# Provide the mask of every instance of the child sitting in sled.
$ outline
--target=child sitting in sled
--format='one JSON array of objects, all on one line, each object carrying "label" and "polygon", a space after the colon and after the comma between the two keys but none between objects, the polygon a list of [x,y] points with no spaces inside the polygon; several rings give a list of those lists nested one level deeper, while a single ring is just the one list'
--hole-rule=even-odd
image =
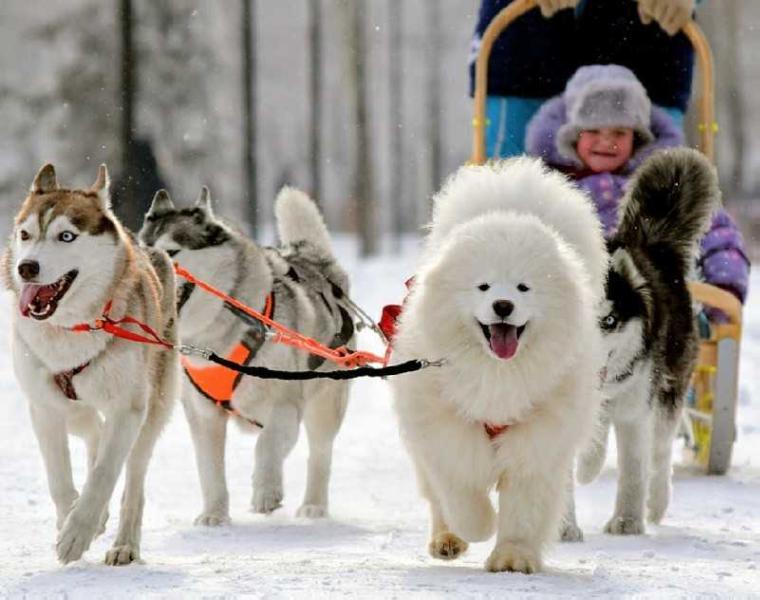
[{"label": "child sitting in sled", "polygon": [[[565,173],[590,194],[608,239],[614,232],[618,223],[618,208],[628,179],[637,168],[654,150],[684,144],[683,134],[666,111],[652,105],[643,86],[629,69],[616,65],[591,65],[579,68],[567,83],[564,93],[545,102],[528,125],[525,142],[527,153],[541,158],[549,165]],[[743,303],[746,297],[750,264],[745,252],[742,236],[732,218],[722,209],[715,214],[710,229],[701,242],[699,266],[703,280],[732,293]],[[720,313],[713,312],[710,319],[720,319]]]}]

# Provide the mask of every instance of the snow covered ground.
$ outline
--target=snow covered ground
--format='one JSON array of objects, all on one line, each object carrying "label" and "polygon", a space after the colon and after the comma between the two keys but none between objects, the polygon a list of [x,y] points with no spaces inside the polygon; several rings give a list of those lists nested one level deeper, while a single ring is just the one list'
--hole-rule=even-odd
[{"label": "snow covered ground", "polygon": [[[620,538],[600,533],[612,509],[615,487],[614,452],[599,481],[578,490],[578,513],[587,541],[579,544],[556,544],[547,555],[547,572],[533,576],[485,573],[482,566],[493,542],[475,544],[461,560],[445,564],[427,557],[426,548],[427,510],[416,491],[411,467],[399,441],[386,384],[380,380],[355,383],[345,424],[337,440],[333,472],[331,518],[320,522],[293,518],[305,484],[306,446],[302,438],[286,464],[286,498],[284,507],[269,517],[248,512],[254,438],[231,429],[227,459],[233,525],[215,529],[193,527],[192,522],[200,507],[200,496],[189,433],[179,406],[157,449],[149,473],[142,551],[145,563],[121,568],[105,567],[101,561],[115,534],[118,492],[113,497],[109,527],[79,562],[61,568],[54,556],[55,520],[39,454],[25,406],[12,374],[5,338],[0,351],[0,597],[310,597],[434,597],[450,594],[458,597],[551,596],[614,597],[760,596],[760,293],[754,292],[748,304],[742,359],[739,435],[729,476],[708,478],[687,467],[676,467],[674,499],[663,526],[651,527],[647,536]],[[382,304],[403,296],[403,279],[414,270],[414,249],[368,262],[350,261],[356,299],[375,316]],[[77,441],[71,443],[79,482],[84,472],[84,451]],[[10,305],[6,294],[0,302],[0,331],[7,331]],[[362,347],[377,346],[369,334],[364,333]],[[760,277],[753,278],[754,291],[760,289]]]}]

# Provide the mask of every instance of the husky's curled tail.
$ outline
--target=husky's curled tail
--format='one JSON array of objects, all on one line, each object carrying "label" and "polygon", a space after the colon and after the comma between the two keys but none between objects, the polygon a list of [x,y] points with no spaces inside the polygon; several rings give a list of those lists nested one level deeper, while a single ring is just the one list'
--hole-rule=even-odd
[{"label": "husky's curled tail", "polygon": [[644,163],[632,180],[630,191],[623,202],[619,229],[615,238],[619,245],[633,247],[648,247],[653,250],[657,246],[670,248],[680,260],[686,273],[694,257],[699,239],[708,229],[712,215],[719,206],[721,197],[714,166],[697,150],[678,148],[657,153]]},{"label": "husky's curled tail", "polygon": [[283,245],[294,244],[304,241],[308,241],[328,257],[333,257],[330,236],[322,216],[313,200],[305,193],[293,187],[285,186],[278,194],[275,205],[275,213],[280,240]]}]

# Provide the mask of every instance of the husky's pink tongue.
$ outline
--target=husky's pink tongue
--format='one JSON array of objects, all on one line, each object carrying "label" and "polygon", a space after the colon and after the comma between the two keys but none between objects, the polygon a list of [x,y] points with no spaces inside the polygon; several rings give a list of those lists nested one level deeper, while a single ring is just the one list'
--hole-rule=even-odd
[{"label": "husky's pink tongue", "polygon": [[490,346],[492,351],[501,359],[510,359],[517,351],[518,345],[517,332],[517,328],[511,325],[503,324],[493,324],[489,326],[490,340]]},{"label": "husky's pink tongue", "polygon": [[19,302],[19,308],[22,316],[28,316],[30,311],[29,305],[33,302],[42,288],[47,286],[36,284],[26,284],[22,287]]}]

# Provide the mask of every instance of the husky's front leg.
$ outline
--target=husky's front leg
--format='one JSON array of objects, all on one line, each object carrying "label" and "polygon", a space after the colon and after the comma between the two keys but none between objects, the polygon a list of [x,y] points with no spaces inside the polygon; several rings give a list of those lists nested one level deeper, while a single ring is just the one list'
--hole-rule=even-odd
[{"label": "husky's front leg", "polygon": [[194,525],[215,526],[229,523],[229,493],[226,485],[225,462],[225,448],[228,417],[224,411],[214,406],[188,385],[184,385],[182,403],[190,429],[195,452],[195,456],[203,498],[203,510],[194,521]]},{"label": "husky's front leg", "polygon": [[649,467],[651,436],[651,414],[646,413],[639,419],[616,420],[615,427],[618,450],[618,459],[619,475],[615,511],[613,516],[605,527],[605,532],[619,535],[642,534],[645,530],[643,517]]},{"label": "husky's front leg", "polygon": [[56,508],[57,517],[56,526],[59,531],[77,499],[78,494],[73,481],[66,423],[66,416],[63,411],[56,410],[48,406],[40,406],[34,402],[30,402],[29,407],[32,424],[37,438],[47,475],[49,491]]},{"label": "husky's front leg", "polygon": [[127,455],[135,440],[146,410],[147,399],[145,389],[138,389],[130,399],[117,399],[106,415],[101,444],[95,465],[88,475],[80,497],[69,514],[58,537],[57,552],[60,562],[67,563],[79,559],[88,548],[97,531],[101,517],[110,498]]},{"label": "husky's front leg", "polygon": [[498,485],[499,499],[498,529],[496,545],[486,563],[486,569],[493,572],[502,571],[533,573],[542,569],[542,549],[557,533],[562,516],[567,485],[565,474],[569,473],[572,467],[569,461],[565,464],[553,460],[554,464],[544,462],[515,468],[501,478]]},{"label": "husky's front leg", "polygon": [[283,488],[283,462],[296,443],[300,421],[300,412],[297,406],[285,400],[275,401],[263,430],[257,441],[255,455],[255,465],[253,477],[253,492],[251,504],[253,512],[270,513],[280,506],[284,497]]}]

